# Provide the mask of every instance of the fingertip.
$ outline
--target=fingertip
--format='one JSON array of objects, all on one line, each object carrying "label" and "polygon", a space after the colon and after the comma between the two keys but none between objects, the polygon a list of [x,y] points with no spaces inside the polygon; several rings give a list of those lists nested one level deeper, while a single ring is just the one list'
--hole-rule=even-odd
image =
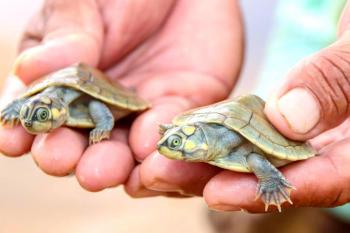
[{"label": "fingertip", "polygon": [[150,153],[155,150],[155,146],[160,137],[158,133],[157,126],[157,122],[163,117],[159,115],[155,110],[149,110],[141,115],[134,121],[130,131],[129,139],[130,145],[137,161],[142,161]]},{"label": "fingertip", "polygon": [[19,125],[12,128],[4,127],[0,127],[0,150],[2,154],[12,157],[17,157],[29,152],[32,145],[34,139],[33,135],[28,134],[22,126]]},{"label": "fingertip", "polygon": [[178,180],[175,176],[173,180],[168,177],[172,175],[176,176],[176,175],[180,173],[171,167],[177,166],[185,162],[181,161],[170,160],[161,155],[157,152],[154,152],[143,161],[140,168],[140,177],[141,181],[147,188],[158,191],[172,191],[170,192],[177,191],[175,192],[182,191],[178,184]]},{"label": "fingertip", "polygon": [[288,138],[296,140],[305,140],[309,139],[308,135],[306,134],[300,134],[293,132],[291,125],[286,120],[283,115],[282,115],[278,106],[278,99],[276,95],[272,95],[267,101],[265,105],[264,112],[267,117],[274,127],[282,134]]},{"label": "fingertip", "polygon": [[87,149],[84,153],[76,169],[76,174],[78,181],[83,188],[94,192],[102,190],[109,187],[113,187],[125,183],[134,166],[134,162],[131,151],[127,145],[121,142],[116,141],[106,140],[90,146]]},{"label": "fingertip", "polygon": [[[338,41],[326,48],[302,60],[298,63],[287,73],[284,85],[279,88],[278,97],[273,103],[267,103],[270,109],[266,109],[267,115],[274,125],[284,134],[292,139],[301,140],[310,139],[321,134],[323,132],[339,125],[348,117],[348,108],[349,102],[347,98],[347,91],[350,87],[345,78],[344,73],[348,72],[350,67],[346,60],[346,55],[338,51],[347,51],[346,45],[348,38],[341,37]],[[287,124],[281,123],[282,116]]]},{"label": "fingertip", "polygon": [[147,189],[142,183],[140,177],[140,165],[137,165],[132,171],[124,187],[124,189],[128,195],[134,198],[149,197],[163,195],[165,195],[161,192]]},{"label": "fingertip", "polygon": [[46,173],[50,175],[59,176],[64,176],[72,172],[76,166],[84,150],[87,145],[86,137],[70,128],[61,127],[47,134],[41,134],[36,137],[33,144],[32,149],[32,154],[34,159],[40,168]]},{"label": "fingertip", "polygon": [[27,85],[34,81],[36,79],[55,70],[55,66],[60,66],[56,68],[64,67],[59,63],[61,62],[56,62],[51,65],[52,61],[47,59],[47,55],[46,57],[44,53],[48,53],[44,45],[38,45],[22,52],[16,59],[12,68],[12,73],[17,76]]},{"label": "fingertip", "polygon": [[264,112],[267,117],[272,124],[282,133],[287,136],[293,136],[293,134],[290,129],[287,122],[285,120],[279,111],[277,104],[278,100],[278,99],[276,95],[271,95],[266,102],[264,110]]},{"label": "fingertip", "polygon": [[77,62],[83,62],[94,66],[98,63],[99,55],[99,48],[95,41],[88,36],[81,33],[75,33],[50,40],[44,43],[26,50],[19,55],[14,64],[12,71],[14,74],[18,76],[27,84],[42,76],[64,67],[65,67]]},{"label": "fingertip", "polygon": [[175,192],[187,195],[191,195],[202,196],[204,187],[208,181],[220,171],[219,168],[203,163],[193,163],[182,161],[168,159],[156,152],[154,152],[143,161],[140,170],[141,181],[148,189],[165,192]]},{"label": "fingertip", "polygon": [[156,148],[156,144],[160,137],[158,131],[159,123],[163,123],[170,122],[173,117],[188,108],[192,105],[187,100],[181,97],[164,97],[159,99],[154,103],[152,108],[146,112],[140,115],[134,122],[131,128],[129,139],[130,145],[134,153],[137,160],[141,161],[146,158],[146,156],[153,152]]},{"label": "fingertip", "polygon": [[249,210],[249,212],[257,212],[264,208],[262,204],[259,200],[254,202],[257,182],[251,175],[240,173],[235,173],[228,171],[222,171],[210,180],[205,187],[203,192],[203,196],[209,208],[216,210],[223,211]]}]

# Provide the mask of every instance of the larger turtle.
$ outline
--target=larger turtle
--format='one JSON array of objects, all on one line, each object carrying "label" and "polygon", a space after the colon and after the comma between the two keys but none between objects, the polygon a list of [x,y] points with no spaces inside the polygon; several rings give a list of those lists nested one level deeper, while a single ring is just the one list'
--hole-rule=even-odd
[{"label": "larger turtle", "polygon": [[21,122],[22,126],[31,134],[45,133],[64,125],[81,128],[93,128],[89,137],[90,144],[96,143],[102,140],[110,137],[110,133],[114,126],[114,122],[132,112],[145,110],[150,106],[148,102],[137,96],[133,91],[129,90],[117,83],[113,83],[109,82],[107,77],[100,71],[83,63],[79,63],[57,71],[46,76],[32,84],[23,94],[8,105],[1,111],[0,120],[1,124],[8,124],[12,125]]},{"label": "larger turtle", "polygon": [[315,151],[307,144],[286,139],[269,123],[263,112],[265,102],[257,96],[253,95],[246,95],[233,100],[228,100],[204,107],[191,110],[175,117],[173,120],[173,124],[160,126],[160,132],[162,136],[157,146],[160,153],[171,159],[183,160],[199,162],[205,162],[229,170],[241,172],[252,172],[258,177],[257,198],[261,197],[265,205],[265,211],[268,210],[269,205],[276,205],[279,211],[281,211],[281,204],[286,201],[292,203],[290,197],[290,193],[293,187],[276,167],[279,167],[294,161],[307,159],[315,155]]}]

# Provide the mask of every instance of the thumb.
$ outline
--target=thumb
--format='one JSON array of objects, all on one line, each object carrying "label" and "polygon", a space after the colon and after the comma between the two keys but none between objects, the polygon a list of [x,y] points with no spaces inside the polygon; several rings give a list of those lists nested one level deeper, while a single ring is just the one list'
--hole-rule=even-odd
[{"label": "thumb", "polygon": [[324,49],[299,63],[287,74],[287,81],[270,99],[267,103],[265,109],[265,113],[274,125],[284,134],[288,137],[298,140],[303,140],[311,138],[319,134],[324,131],[337,126],[349,116],[350,86],[350,32],[348,31],[343,33],[337,41],[329,47]]},{"label": "thumb", "polygon": [[35,79],[50,72],[77,62],[84,62],[94,66],[98,64],[103,36],[103,24],[100,16],[99,9],[96,2],[92,0],[78,0],[74,1],[66,0],[46,0],[42,9],[32,20],[29,24],[24,34],[19,47],[22,52],[16,60],[12,71],[14,75],[18,76],[27,84],[31,82]]}]

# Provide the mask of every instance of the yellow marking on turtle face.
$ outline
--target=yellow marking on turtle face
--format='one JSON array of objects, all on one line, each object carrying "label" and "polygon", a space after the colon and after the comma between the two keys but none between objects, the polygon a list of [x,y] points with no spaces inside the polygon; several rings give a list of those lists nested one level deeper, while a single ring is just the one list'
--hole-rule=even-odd
[{"label": "yellow marking on turtle face", "polygon": [[56,119],[59,118],[62,114],[66,114],[64,113],[66,112],[64,108],[61,109],[61,110],[57,108],[52,108],[51,111],[52,115],[52,119]]},{"label": "yellow marking on turtle face", "polygon": [[49,105],[47,104],[51,104],[51,99],[49,97],[45,96],[41,97],[40,99],[43,103]]},{"label": "yellow marking on turtle face", "polygon": [[183,156],[181,152],[179,151],[175,151],[171,150],[167,147],[165,146],[161,146],[158,150],[161,154],[167,157],[167,158],[180,160],[183,159]]},{"label": "yellow marking on turtle face", "polygon": [[188,140],[185,142],[184,149],[186,151],[191,151],[197,146],[196,143],[190,140]]},{"label": "yellow marking on turtle face", "polygon": [[199,150],[209,151],[208,150],[208,145],[205,143],[200,143],[199,145],[192,141],[188,140],[187,140],[184,145],[184,151],[188,152],[192,152],[197,148]]},{"label": "yellow marking on turtle face", "polygon": [[188,136],[192,135],[195,131],[196,129],[196,127],[194,126],[183,126],[182,129],[183,133],[187,135]]}]

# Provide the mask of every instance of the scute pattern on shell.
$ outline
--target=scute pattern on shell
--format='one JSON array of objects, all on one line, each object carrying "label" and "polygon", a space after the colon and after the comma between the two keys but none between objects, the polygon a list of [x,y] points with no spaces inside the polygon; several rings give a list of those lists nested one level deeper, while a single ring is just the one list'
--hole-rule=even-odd
[{"label": "scute pattern on shell", "polygon": [[149,103],[140,98],[132,91],[124,87],[117,83],[112,84],[104,74],[96,69],[82,63],[79,63],[46,76],[38,80],[32,84],[22,96],[25,97],[33,95],[50,86],[65,86],[71,88],[73,88],[102,101],[112,106],[133,111],[141,111],[150,107]]}]

